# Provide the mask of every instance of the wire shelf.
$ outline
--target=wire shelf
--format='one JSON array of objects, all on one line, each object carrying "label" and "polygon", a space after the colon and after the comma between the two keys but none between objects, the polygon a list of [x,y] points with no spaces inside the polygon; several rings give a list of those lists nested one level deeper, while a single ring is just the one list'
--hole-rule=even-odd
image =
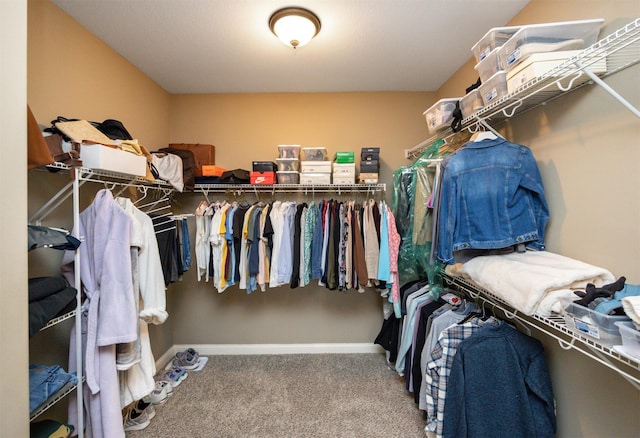
[{"label": "wire shelf", "polygon": [[52,319],[43,327],[39,330],[41,331],[45,330],[62,322],[69,319],[73,318],[76,314],[76,310],[75,309],[70,312],[60,316]]}]

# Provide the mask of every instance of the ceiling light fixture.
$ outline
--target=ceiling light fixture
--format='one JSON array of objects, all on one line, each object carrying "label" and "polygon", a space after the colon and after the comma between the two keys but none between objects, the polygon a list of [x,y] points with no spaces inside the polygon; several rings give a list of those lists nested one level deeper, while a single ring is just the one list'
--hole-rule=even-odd
[{"label": "ceiling light fixture", "polygon": [[306,9],[295,7],[287,7],[277,11],[269,18],[269,28],[283,43],[295,49],[306,44],[320,31],[321,25],[319,18],[312,12]]}]

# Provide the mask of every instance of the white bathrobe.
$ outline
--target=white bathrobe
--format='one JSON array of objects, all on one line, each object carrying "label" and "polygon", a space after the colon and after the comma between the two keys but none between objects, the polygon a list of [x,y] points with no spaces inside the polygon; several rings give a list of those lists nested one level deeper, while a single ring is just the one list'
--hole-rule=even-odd
[{"label": "white bathrobe", "polygon": [[[82,287],[86,297],[82,310],[82,329],[84,353],[83,357],[86,380],[84,387],[85,421],[87,438],[112,438],[125,437],[120,401],[118,378],[116,367],[115,344],[131,342],[137,338],[137,318],[133,292],[130,247],[131,217],[114,200],[110,191],[104,189],[98,192],[92,204],[80,214],[80,223],[76,224],[74,234],[83,242],[79,247]],[[68,281],[73,284],[73,252],[67,252],[64,257],[62,269]],[[77,412],[76,397],[71,397],[69,407],[69,422],[77,427]],[[72,328],[69,371],[76,371],[75,354],[75,329]]]}]

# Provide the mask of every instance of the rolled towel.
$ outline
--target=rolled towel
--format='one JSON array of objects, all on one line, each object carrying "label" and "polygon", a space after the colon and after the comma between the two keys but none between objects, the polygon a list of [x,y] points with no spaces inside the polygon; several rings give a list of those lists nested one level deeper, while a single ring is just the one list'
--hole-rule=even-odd
[{"label": "rolled towel", "polygon": [[622,305],[625,312],[631,319],[635,325],[636,329],[640,330],[640,296],[630,296],[622,298]]}]

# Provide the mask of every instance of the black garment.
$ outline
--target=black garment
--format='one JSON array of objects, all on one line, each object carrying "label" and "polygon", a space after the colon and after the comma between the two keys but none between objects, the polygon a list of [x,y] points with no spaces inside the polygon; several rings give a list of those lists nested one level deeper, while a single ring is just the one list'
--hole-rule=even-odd
[{"label": "black garment", "polygon": [[179,280],[178,267],[176,256],[177,252],[176,243],[176,230],[173,223],[160,225],[163,221],[164,218],[152,218],[156,235],[165,284],[166,286]]},{"label": "black garment", "polygon": [[393,314],[384,320],[379,333],[373,342],[379,345],[387,351],[389,352],[389,361],[393,363],[397,360],[398,345],[402,321],[402,319],[397,317]]},{"label": "black garment", "polygon": [[68,287],[66,280],[62,277],[37,277],[28,279],[28,290],[29,302],[37,301],[56,293]]},{"label": "black garment", "polygon": [[57,292],[51,294],[41,299],[29,302],[29,337],[33,336],[41,329],[52,319],[65,313],[67,313],[75,307],[76,289],[72,287],[67,287]]},{"label": "black garment", "polygon": [[232,227],[232,231],[235,259],[234,283],[239,283],[240,279],[240,270],[239,265],[240,265],[242,230],[245,216],[250,207],[249,205],[238,205],[233,217]]},{"label": "black garment", "polygon": [[47,227],[28,225],[28,251],[38,248],[45,247],[61,250],[74,250],[78,248],[81,242],[67,232]]},{"label": "black garment", "polygon": [[428,321],[433,312],[446,303],[440,299],[429,303],[420,308],[420,311],[415,342],[412,367],[411,371],[412,375],[412,388],[414,395],[414,399],[417,405],[419,403],[420,389],[423,377],[422,375],[420,363],[423,350],[428,332]]},{"label": "black garment", "polygon": [[297,204],[296,211],[294,222],[294,229],[293,262],[293,267],[290,286],[292,289],[299,287],[300,265],[300,251],[301,229],[301,217],[304,210],[307,206],[307,203]]}]

